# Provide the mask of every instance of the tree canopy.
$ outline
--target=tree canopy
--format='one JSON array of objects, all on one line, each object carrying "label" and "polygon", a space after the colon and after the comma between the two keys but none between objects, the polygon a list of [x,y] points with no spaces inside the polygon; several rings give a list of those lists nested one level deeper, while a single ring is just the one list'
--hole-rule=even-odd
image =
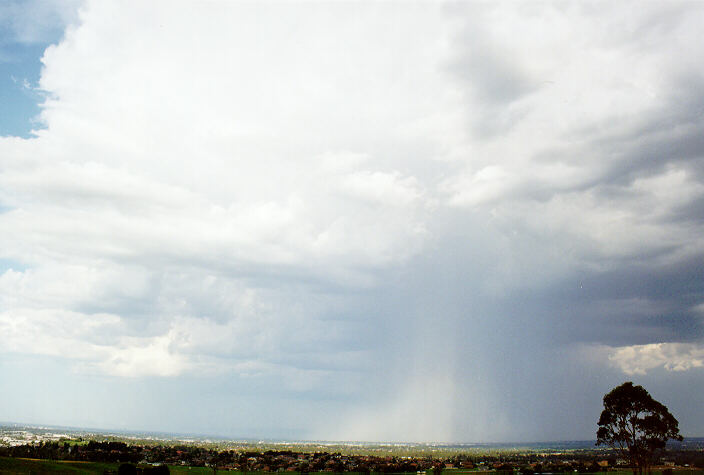
[{"label": "tree canopy", "polygon": [[636,386],[631,382],[626,382],[606,394],[603,399],[604,407],[598,422],[597,445],[607,445],[619,449],[625,458],[630,460],[631,464],[634,468],[634,472],[643,473],[651,466],[658,451],[665,448],[668,439],[682,440],[678,426],[678,422],[665,406],[652,398],[648,392],[641,386]]}]

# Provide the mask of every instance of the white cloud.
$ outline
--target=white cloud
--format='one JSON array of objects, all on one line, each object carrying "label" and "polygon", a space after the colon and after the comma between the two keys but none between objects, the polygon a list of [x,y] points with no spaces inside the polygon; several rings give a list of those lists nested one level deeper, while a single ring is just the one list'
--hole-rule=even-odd
[{"label": "white cloud", "polygon": [[108,314],[84,314],[58,309],[46,309],[36,310],[25,308],[17,308],[0,313],[0,332],[3,351],[24,354],[38,354],[66,358],[70,361],[74,361],[74,369],[91,371],[98,370],[107,374],[125,377],[156,376],[175,376],[188,369],[189,362],[170,347],[177,341],[177,334],[171,331],[164,335],[153,337],[129,337],[122,334],[125,330],[125,325],[119,316]]},{"label": "white cloud", "polygon": [[704,346],[698,344],[676,343],[655,343],[651,344],[626,346],[611,349],[608,358],[612,365],[629,375],[637,374],[642,375],[656,368],[664,368],[669,371],[684,371],[704,366]]},{"label": "white cloud", "polygon": [[103,360],[96,363],[95,367],[109,374],[125,377],[158,376],[177,376],[189,367],[188,361],[181,355],[172,351],[170,347],[173,343],[174,335],[170,331],[167,335],[146,339],[131,339],[123,342],[123,345],[109,350],[109,356]]},{"label": "white cloud", "polygon": [[[284,346],[311,344],[335,331],[332,323],[317,328],[316,316],[324,312],[324,292],[314,286],[369,287],[376,274],[418,253],[426,237],[424,222],[428,198],[419,179],[403,169],[401,157],[417,147],[418,139],[404,132],[422,117],[439,113],[433,97],[415,98],[416,88],[437,89],[438,73],[432,67],[421,75],[408,69],[418,58],[436,62],[434,45],[416,36],[421,31],[441,32],[439,7],[422,8],[436,22],[418,25],[412,9],[398,9],[400,27],[414,35],[386,30],[387,18],[397,8],[287,7],[261,21],[260,7],[244,5],[193,5],[172,3],[132,5],[127,12],[119,2],[88,2],[80,12],[80,25],[67,31],[63,42],[46,50],[40,86],[50,94],[41,114],[46,127],[33,140],[1,139],[0,203],[9,210],[0,215],[0,227],[14,231],[0,236],[2,255],[29,268],[3,274],[1,299],[8,323],[19,309],[33,309],[36,334],[50,331],[52,325],[41,326],[41,317],[70,311],[76,321],[93,319],[93,312],[107,311],[119,316],[119,326],[104,331],[114,336],[106,348],[90,352],[95,364],[80,366],[119,375],[174,375],[211,365],[213,371],[252,363],[273,372]],[[78,335],[51,336],[49,348],[66,348],[82,338]],[[232,347],[227,341],[238,341],[238,352],[211,349]],[[345,366],[331,346],[329,360]],[[338,45],[326,46],[322,38],[337,38]],[[360,17],[340,28],[351,13]],[[383,39],[367,36],[370,31],[384,35]]]},{"label": "white cloud", "polygon": [[408,205],[421,198],[422,192],[419,188],[418,180],[414,177],[402,177],[398,172],[392,173],[360,171],[352,174],[344,178],[342,183],[343,189],[352,195],[380,205],[392,205],[403,206]]}]

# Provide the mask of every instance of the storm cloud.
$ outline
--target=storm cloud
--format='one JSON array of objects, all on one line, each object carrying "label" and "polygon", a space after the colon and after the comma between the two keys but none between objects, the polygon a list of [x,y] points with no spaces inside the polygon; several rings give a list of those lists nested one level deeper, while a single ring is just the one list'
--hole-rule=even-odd
[{"label": "storm cloud", "polygon": [[[0,137],[0,387],[6,395],[0,419],[28,422],[208,433],[244,437],[471,441],[593,439],[602,394],[625,379],[637,380],[678,417],[685,435],[702,435],[704,419],[698,412],[704,380],[704,220],[704,64],[697,46],[703,43],[704,7],[695,3],[413,4],[133,3],[88,1],[64,17],[62,39],[45,50],[39,88],[45,99],[33,138]],[[55,388],[53,399],[41,395],[46,384]]]}]

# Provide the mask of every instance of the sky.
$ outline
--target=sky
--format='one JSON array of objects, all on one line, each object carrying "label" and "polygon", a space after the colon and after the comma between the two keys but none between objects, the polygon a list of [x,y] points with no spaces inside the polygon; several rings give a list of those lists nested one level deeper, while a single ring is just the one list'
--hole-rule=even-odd
[{"label": "sky", "polygon": [[704,178],[704,2],[276,2],[4,1],[0,16],[0,421],[113,429],[182,432],[245,438],[337,440],[478,442],[594,439],[604,393],[627,380],[642,385],[676,415],[684,436],[704,436]]}]

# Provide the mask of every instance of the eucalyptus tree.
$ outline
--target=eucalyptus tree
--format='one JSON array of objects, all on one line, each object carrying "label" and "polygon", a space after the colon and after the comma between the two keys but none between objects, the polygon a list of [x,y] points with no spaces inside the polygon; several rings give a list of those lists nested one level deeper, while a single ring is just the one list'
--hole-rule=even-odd
[{"label": "eucalyptus tree", "polygon": [[597,439],[596,445],[608,445],[619,450],[624,458],[629,460],[635,474],[642,474],[648,471],[660,450],[664,449],[669,439],[678,440],[683,439],[679,432],[678,422],[675,418],[663,404],[653,399],[647,391],[641,386],[634,386],[632,382],[626,382],[606,394],[603,399],[604,409],[601,414],[598,422]]}]

